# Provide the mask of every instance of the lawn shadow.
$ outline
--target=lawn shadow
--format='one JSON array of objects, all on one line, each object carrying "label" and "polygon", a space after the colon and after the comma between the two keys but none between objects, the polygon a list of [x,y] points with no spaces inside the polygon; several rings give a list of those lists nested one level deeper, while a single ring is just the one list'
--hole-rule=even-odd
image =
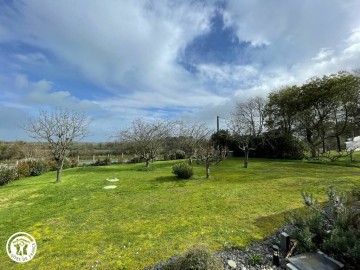
[{"label": "lawn shadow", "polygon": [[357,161],[351,162],[353,163],[348,162],[336,161],[333,162],[329,161],[322,161],[312,160],[308,160],[303,163],[305,164],[310,164],[323,165],[334,166],[345,167],[356,168],[360,168],[360,163]]},{"label": "lawn shadow", "polygon": [[[56,181],[54,180],[50,180],[52,181],[40,182],[23,183],[18,183],[10,185],[4,185],[3,188],[10,189],[17,187],[28,186],[39,186],[51,184],[56,184]],[[20,180],[16,180],[14,181],[18,181]]]},{"label": "lawn shadow", "polygon": [[176,176],[161,176],[154,178],[152,181],[160,183],[172,183],[170,182],[180,183],[186,181],[188,180],[186,180],[177,178]]},{"label": "lawn shadow", "polygon": [[279,229],[281,226],[285,225],[287,216],[291,215],[291,213],[299,212],[303,215],[307,215],[309,214],[309,210],[304,206],[285,211],[275,214],[266,216],[262,216],[254,220],[254,225],[268,234],[272,233]]}]

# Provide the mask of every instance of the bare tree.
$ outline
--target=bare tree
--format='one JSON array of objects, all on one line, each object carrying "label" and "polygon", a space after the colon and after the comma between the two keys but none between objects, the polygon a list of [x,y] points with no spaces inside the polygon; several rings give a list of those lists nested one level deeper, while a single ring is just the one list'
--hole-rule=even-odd
[{"label": "bare tree", "polygon": [[198,124],[194,124],[188,125],[184,122],[180,122],[180,135],[182,143],[182,147],[188,152],[189,156],[189,161],[190,165],[192,164],[192,160],[197,156],[199,148],[204,141],[207,141],[212,132],[206,125],[202,123]]},{"label": "bare tree", "polygon": [[137,119],[132,122],[132,126],[128,129],[119,132],[118,137],[121,143],[125,143],[132,148],[135,153],[142,159],[146,161],[146,167],[149,167],[150,162],[154,160],[158,152],[163,146],[165,139],[169,137],[174,128],[175,123],[168,121],[160,120],[152,122],[145,122],[141,119]]},{"label": "bare tree", "polygon": [[231,117],[228,123],[229,128],[239,148],[243,151],[245,156],[244,163],[244,168],[248,168],[248,162],[249,152],[256,149],[258,141],[262,134],[264,130],[265,110],[266,100],[261,97],[254,97],[245,102],[239,102],[237,103],[234,111],[231,115]]},{"label": "bare tree", "polygon": [[80,140],[88,135],[88,124],[86,120],[85,115],[77,112],[62,108],[59,108],[50,113],[44,110],[40,112],[38,118],[34,119],[29,119],[28,123],[24,128],[29,135],[31,137],[39,141],[46,141],[50,151],[54,159],[57,173],[57,177],[56,182],[61,182],[61,173],[65,159],[69,152],[69,147],[74,140]]},{"label": "bare tree", "polygon": [[210,175],[210,166],[212,165],[216,165],[225,159],[228,150],[226,146],[225,147],[221,147],[218,145],[212,140],[207,140],[200,144],[199,155],[201,159],[205,164],[206,170],[206,178],[208,179]]}]

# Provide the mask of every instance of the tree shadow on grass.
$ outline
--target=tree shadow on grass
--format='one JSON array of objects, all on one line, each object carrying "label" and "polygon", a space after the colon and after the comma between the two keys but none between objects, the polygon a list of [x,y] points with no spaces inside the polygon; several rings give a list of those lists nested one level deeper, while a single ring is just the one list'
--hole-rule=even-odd
[{"label": "tree shadow on grass", "polygon": [[309,210],[304,206],[300,207],[275,214],[266,216],[262,216],[254,220],[254,225],[263,231],[267,234],[270,234],[274,232],[284,225],[285,225],[286,221],[288,220],[285,218],[295,212],[299,212],[303,215],[307,215],[309,214]]},{"label": "tree shadow on grass", "polygon": [[177,178],[176,176],[159,176],[161,177],[157,177],[152,180],[152,181],[160,183],[181,183],[185,181],[188,181],[186,180]]},{"label": "tree shadow on grass", "polygon": [[[51,181],[38,182],[24,183],[19,183],[8,185],[3,185],[2,188],[10,189],[24,186],[39,186],[51,184],[56,184],[56,182],[55,180],[51,180]],[[18,181],[17,179],[16,181]]]}]

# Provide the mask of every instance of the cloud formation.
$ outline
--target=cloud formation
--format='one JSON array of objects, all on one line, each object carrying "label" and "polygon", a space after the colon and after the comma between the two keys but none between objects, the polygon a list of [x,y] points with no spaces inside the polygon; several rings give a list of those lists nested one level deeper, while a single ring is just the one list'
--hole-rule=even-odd
[{"label": "cloud formation", "polygon": [[[196,121],[215,122],[216,115],[226,116],[231,110],[234,102],[258,95],[267,95],[270,91],[286,84],[300,84],[310,77],[359,68],[360,58],[360,18],[357,13],[360,8],[358,0],[280,1],[239,0],[217,1],[185,1],[151,0],[131,1],[101,0],[87,1],[16,0],[0,3],[0,103],[4,109],[11,107],[13,118],[4,121],[12,121],[21,114],[34,115],[39,108],[52,108],[60,105],[79,109],[88,113],[93,122],[94,140],[107,140],[107,131],[125,126],[135,117],[156,118],[168,118],[181,117]],[[2,131],[0,140],[14,137]]]}]

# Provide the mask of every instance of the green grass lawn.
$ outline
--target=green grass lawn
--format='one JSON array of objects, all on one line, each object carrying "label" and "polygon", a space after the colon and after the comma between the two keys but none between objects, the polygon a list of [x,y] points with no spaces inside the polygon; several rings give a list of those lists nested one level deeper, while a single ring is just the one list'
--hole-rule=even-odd
[{"label": "green grass lawn", "polygon": [[[349,190],[360,186],[360,168],[328,164],[320,164],[298,161],[250,160],[250,168],[243,169],[241,159],[229,159],[211,168],[211,179],[205,179],[205,169],[201,166],[195,166],[195,174],[192,180],[177,180],[171,173],[171,166],[177,162],[156,162],[154,171],[138,171],[144,164],[128,165],[115,165],[104,167],[80,167],[63,171],[63,183],[54,184],[55,172],[48,173],[41,176],[18,180],[0,188],[0,269],[90,269],[97,264],[96,269],[140,269],[179,253],[197,244],[201,244],[218,251],[228,245],[243,246],[252,241],[260,239],[276,230],[284,221],[284,213],[302,207],[301,190],[313,193],[319,200],[324,200],[328,185],[335,185],[338,190]],[[34,236],[38,245],[38,250],[34,259],[24,264],[13,263],[5,252],[6,240],[14,233],[20,231],[27,232]],[[110,183],[104,179],[118,177],[120,182]],[[116,184],[118,188],[105,191],[104,186]]]}]

